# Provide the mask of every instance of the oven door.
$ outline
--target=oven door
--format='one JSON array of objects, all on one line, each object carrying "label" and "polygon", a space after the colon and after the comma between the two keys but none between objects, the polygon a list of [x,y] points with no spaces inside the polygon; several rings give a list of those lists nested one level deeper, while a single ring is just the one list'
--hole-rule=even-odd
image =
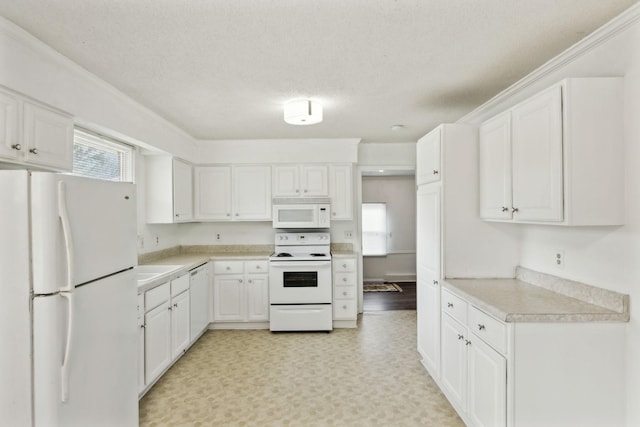
[{"label": "oven door", "polygon": [[270,266],[270,272],[269,291],[271,304],[330,304],[332,300],[331,261],[271,261]]}]

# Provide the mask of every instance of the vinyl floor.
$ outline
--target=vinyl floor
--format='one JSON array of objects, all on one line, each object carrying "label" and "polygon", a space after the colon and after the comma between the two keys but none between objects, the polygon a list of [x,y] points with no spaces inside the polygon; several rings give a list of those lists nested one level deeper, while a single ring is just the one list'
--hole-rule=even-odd
[{"label": "vinyl floor", "polygon": [[274,333],[264,330],[209,330],[165,375],[140,402],[140,426],[418,426],[451,427],[464,425],[437,386],[420,363],[416,347],[416,312],[411,310],[365,312],[359,319],[357,329],[337,329],[329,333],[298,332]]}]

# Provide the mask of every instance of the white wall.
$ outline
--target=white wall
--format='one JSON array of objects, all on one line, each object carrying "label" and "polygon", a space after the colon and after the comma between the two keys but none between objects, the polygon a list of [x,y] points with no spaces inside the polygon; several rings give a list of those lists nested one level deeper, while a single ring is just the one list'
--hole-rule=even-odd
[{"label": "white wall", "polygon": [[[640,7],[636,7],[628,13],[618,18],[624,29],[616,33],[607,34],[589,45],[591,39],[586,40],[571,50],[574,54],[565,59],[549,64],[545,71],[535,74],[537,78],[527,82],[517,92],[484,106],[483,111],[472,114],[461,121],[476,123],[541,89],[566,77],[597,76],[625,76],[625,100],[624,135],[625,143],[626,205],[625,209],[626,223],[623,227],[563,227],[522,225],[522,250],[520,264],[528,268],[579,281],[630,295],[631,319],[626,328],[626,342],[627,426],[640,426],[640,329],[640,229]],[[555,268],[554,257],[556,250],[564,251],[565,265],[563,269]],[[606,150],[606,140],[601,149]]]},{"label": "white wall", "polygon": [[361,143],[358,148],[358,166],[405,166],[415,170],[416,160],[416,142],[379,143],[371,142]]},{"label": "white wall", "polygon": [[414,176],[368,176],[362,178],[362,203],[370,202],[387,203],[388,230],[391,234],[388,238],[388,249],[389,253],[387,256],[363,257],[363,280],[415,280],[416,272],[416,199],[415,180]]}]

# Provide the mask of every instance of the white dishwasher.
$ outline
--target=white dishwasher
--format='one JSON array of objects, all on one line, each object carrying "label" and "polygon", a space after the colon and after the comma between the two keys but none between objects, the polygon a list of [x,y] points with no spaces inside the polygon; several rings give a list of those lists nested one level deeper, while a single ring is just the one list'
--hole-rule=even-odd
[{"label": "white dishwasher", "polygon": [[195,268],[190,271],[190,290],[191,294],[190,301],[191,317],[190,334],[192,343],[201,336],[208,327],[210,320],[210,263],[207,263]]}]

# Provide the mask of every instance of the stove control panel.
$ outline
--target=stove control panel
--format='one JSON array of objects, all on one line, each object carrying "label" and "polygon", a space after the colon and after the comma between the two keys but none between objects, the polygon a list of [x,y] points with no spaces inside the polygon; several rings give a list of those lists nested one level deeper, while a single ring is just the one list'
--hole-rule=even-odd
[{"label": "stove control panel", "polygon": [[330,233],[326,232],[284,232],[275,234],[275,245],[294,245],[298,246],[305,245],[316,245],[321,244],[326,245],[330,244]]}]

